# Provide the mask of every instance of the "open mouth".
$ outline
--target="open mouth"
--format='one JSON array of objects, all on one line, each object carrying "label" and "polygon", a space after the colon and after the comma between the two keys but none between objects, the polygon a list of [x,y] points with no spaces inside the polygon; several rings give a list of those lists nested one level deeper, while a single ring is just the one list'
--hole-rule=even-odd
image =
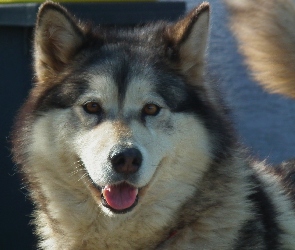
[{"label": "open mouth", "polygon": [[131,185],[126,182],[123,182],[118,184],[112,185],[107,185],[102,187],[101,195],[101,199],[102,205],[106,207],[115,213],[125,213],[130,211],[137,205],[138,201],[138,193],[139,189]]}]

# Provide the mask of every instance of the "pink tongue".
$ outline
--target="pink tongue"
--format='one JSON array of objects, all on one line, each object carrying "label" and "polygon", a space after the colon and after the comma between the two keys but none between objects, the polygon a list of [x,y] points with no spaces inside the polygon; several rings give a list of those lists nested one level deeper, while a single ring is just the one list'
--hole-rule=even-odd
[{"label": "pink tongue", "polygon": [[110,207],[116,210],[122,210],[126,209],[130,207],[135,203],[136,197],[138,193],[138,189],[126,183],[121,183],[123,184],[115,185],[108,185],[104,187],[103,191],[103,195],[106,201]]}]

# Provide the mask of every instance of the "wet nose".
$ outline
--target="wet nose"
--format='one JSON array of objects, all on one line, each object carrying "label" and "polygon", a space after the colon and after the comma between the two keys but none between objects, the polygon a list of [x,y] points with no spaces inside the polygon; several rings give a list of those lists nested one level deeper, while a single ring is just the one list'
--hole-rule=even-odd
[{"label": "wet nose", "polygon": [[118,173],[127,174],[131,174],[136,173],[139,169],[141,165],[142,161],[142,155],[140,151],[138,149],[134,148],[116,148],[110,152],[110,161],[114,170]]}]

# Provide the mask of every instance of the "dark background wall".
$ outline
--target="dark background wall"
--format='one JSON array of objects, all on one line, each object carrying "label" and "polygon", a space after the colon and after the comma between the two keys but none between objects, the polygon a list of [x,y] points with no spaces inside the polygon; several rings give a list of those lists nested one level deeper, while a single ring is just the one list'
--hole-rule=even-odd
[{"label": "dark background wall", "polygon": [[9,132],[11,128],[14,115],[24,100],[29,88],[31,80],[30,40],[31,34],[31,29],[20,27],[0,27],[0,73],[1,77],[0,84],[0,105],[1,109],[0,130],[1,149],[0,186],[0,249],[31,249],[31,242],[33,241],[31,233],[32,229],[28,224],[29,218],[31,211],[31,203],[26,199],[25,190],[21,188],[20,181],[21,177],[16,175],[15,168],[11,161],[9,138]]}]

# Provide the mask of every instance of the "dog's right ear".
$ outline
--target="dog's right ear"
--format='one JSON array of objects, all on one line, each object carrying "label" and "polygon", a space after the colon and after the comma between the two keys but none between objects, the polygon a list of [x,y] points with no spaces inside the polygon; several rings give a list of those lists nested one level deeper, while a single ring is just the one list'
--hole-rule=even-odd
[{"label": "dog's right ear", "polygon": [[37,18],[37,22],[35,30],[34,45],[34,52],[35,72],[38,82],[43,82],[56,76],[73,57],[83,42],[84,38],[83,32],[73,17],[64,8],[57,4],[52,2],[47,2],[40,7]]}]

